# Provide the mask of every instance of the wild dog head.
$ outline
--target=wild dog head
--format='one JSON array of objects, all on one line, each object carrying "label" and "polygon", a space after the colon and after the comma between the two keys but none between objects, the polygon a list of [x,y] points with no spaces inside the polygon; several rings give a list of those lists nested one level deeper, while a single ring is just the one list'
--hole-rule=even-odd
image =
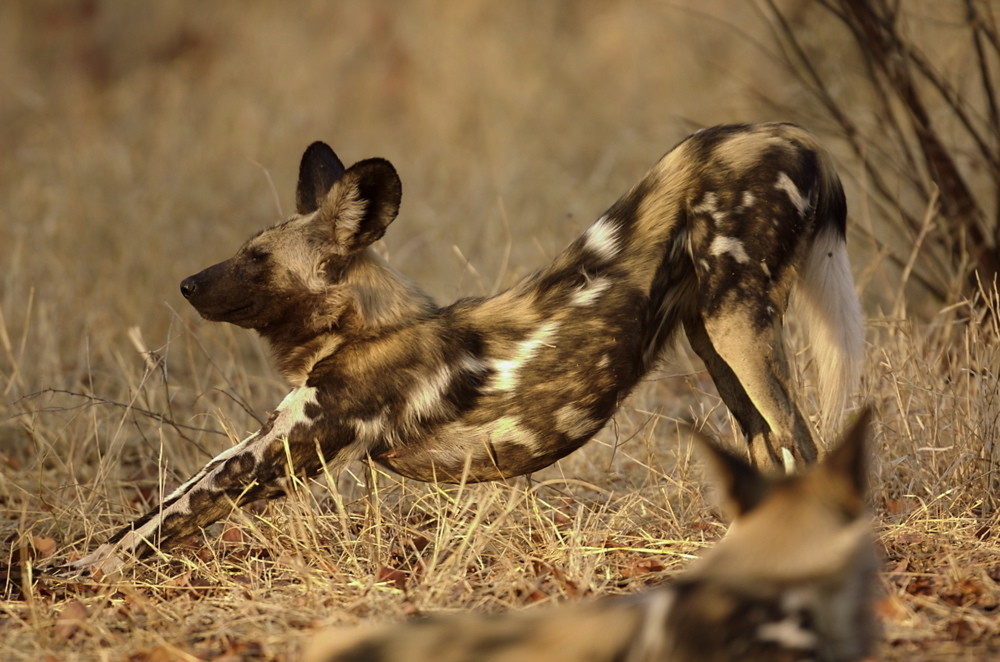
[{"label": "wild dog head", "polygon": [[[871,411],[866,408],[835,449],[820,463],[799,476],[767,477],[739,458],[713,444],[702,444],[723,488],[724,499],[734,518],[729,534],[677,584],[679,605],[670,616],[679,631],[693,633],[676,641],[693,656],[682,659],[717,659],[696,656],[723,632],[729,633],[736,648],[751,640],[754,650],[797,650],[805,659],[852,660],[865,656],[877,631],[871,605],[876,583],[877,560],[867,515],[866,494],[868,471],[866,440]],[[786,659],[766,656],[745,659]]]},{"label": "wild dog head", "polygon": [[206,320],[227,322],[258,331],[273,344],[282,370],[288,374],[288,366],[282,365],[295,351],[321,335],[345,330],[362,323],[386,303],[364,292],[379,280],[367,267],[378,260],[367,248],[382,236],[399,211],[402,184],[393,166],[387,160],[375,158],[362,161],[346,169],[329,146],[317,141],[306,150],[301,159],[296,197],[296,215],[251,237],[229,258],[181,281],[181,293]]}]

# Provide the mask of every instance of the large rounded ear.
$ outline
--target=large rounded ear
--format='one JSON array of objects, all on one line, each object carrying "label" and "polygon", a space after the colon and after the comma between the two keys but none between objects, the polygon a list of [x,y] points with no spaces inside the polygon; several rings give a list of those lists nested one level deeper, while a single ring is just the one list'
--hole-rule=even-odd
[{"label": "large rounded ear", "polygon": [[691,431],[701,455],[708,463],[718,488],[723,507],[731,519],[745,515],[759,506],[771,490],[772,482],[747,462],[730,451],[720,446],[718,442],[693,429]]},{"label": "large rounded ear", "polygon": [[316,140],[305,151],[300,162],[299,175],[296,194],[296,209],[298,214],[307,214],[315,211],[319,208],[333,184],[343,176],[345,169],[342,163],[332,149],[325,143]]},{"label": "large rounded ear", "polygon": [[835,487],[832,491],[831,498],[836,498],[849,513],[857,516],[864,507],[868,484],[869,453],[868,448],[869,425],[872,417],[872,406],[866,405],[861,411],[855,421],[844,434],[837,447],[830,451],[821,466],[821,471],[825,473]]},{"label": "large rounded ear", "polygon": [[387,227],[395,218],[399,209],[402,192],[401,182],[393,166],[386,159],[374,158],[359,162],[349,168],[335,185],[321,205],[319,212],[320,222],[331,226],[333,240],[339,252],[346,254],[360,250],[382,237]]}]

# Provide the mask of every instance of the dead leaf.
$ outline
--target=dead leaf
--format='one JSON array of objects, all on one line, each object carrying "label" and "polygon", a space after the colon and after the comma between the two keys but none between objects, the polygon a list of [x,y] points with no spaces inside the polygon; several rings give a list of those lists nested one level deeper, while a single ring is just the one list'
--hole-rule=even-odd
[{"label": "dead leaf", "polygon": [[887,513],[891,515],[896,515],[901,513],[904,507],[902,501],[897,499],[885,498],[884,501],[884,507]]},{"label": "dead leaf", "polygon": [[893,541],[896,545],[912,545],[918,543],[925,542],[927,537],[923,534],[918,532],[911,532],[909,533],[903,533],[897,536]]},{"label": "dead leaf", "polygon": [[627,579],[651,573],[659,572],[664,570],[664,566],[656,559],[641,559],[629,567],[623,568],[620,573],[621,577]]},{"label": "dead leaf", "polygon": [[875,612],[883,622],[889,622],[902,620],[907,614],[900,601],[894,596],[890,595],[876,601],[874,606]]},{"label": "dead leaf", "polygon": [[246,543],[246,536],[242,530],[231,525],[226,527],[221,536],[221,541],[232,543]]},{"label": "dead leaf", "polygon": [[994,608],[998,605],[996,599],[986,591],[983,585],[976,578],[970,577],[958,581],[948,589],[941,591],[940,596],[945,603],[960,607],[974,606],[980,608]]},{"label": "dead leaf", "polygon": [[406,582],[408,578],[408,573],[398,569],[382,566],[378,571],[376,577],[376,582],[381,583],[389,583],[399,590],[404,590],[406,586]]},{"label": "dead leaf", "polygon": [[89,611],[83,603],[75,599],[68,602],[63,608],[59,615],[53,628],[53,636],[56,640],[67,641],[71,639],[83,628],[89,615]]},{"label": "dead leaf", "polygon": [[31,544],[35,552],[35,559],[43,559],[51,556],[57,551],[57,544],[55,539],[47,536],[32,536],[31,540]]},{"label": "dead leaf", "polygon": [[154,648],[138,652],[127,658],[128,662],[176,662],[178,658],[177,654],[173,651],[161,645]]},{"label": "dead leaf", "polygon": [[573,520],[571,517],[565,514],[558,510],[552,510],[551,516],[553,523],[557,525],[565,525],[572,522]]},{"label": "dead leaf", "polygon": [[430,543],[429,539],[422,535],[417,535],[407,541],[408,545],[418,552],[423,551]]},{"label": "dead leaf", "polygon": [[196,574],[192,571],[187,571],[164,582],[164,587],[171,589],[184,589],[181,594],[195,598],[202,598],[209,594],[213,584],[201,576]]},{"label": "dead leaf", "polygon": [[935,591],[935,583],[932,578],[924,576],[912,578],[905,587],[905,591],[911,595],[924,595],[922,596],[932,595]]},{"label": "dead leaf", "polygon": [[537,588],[527,595],[524,601],[524,604],[533,604],[546,599],[549,597],[546,593]]}]

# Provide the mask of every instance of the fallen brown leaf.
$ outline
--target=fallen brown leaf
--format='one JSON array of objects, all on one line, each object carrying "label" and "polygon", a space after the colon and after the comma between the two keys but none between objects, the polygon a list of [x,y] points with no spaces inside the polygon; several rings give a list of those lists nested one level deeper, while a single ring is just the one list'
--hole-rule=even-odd
[{"label": "fallen brown leaf", "polygon": [[32,536],[31,544],[35,552],[35,559],[43,559],[51,556],[57,551],[57,544],[55,539],[47,536]]},{"label": "fallen brown leaf", "polygon": [[408,573],[398,569],[382,566],[378,571],[376,577],[376,581],[380,583],[389,583],[399,590],[405,589]]},{"label": "fallen brown leaf", "polygon": [[221,536],[221,541],[232,543],[242,543],[246,542],[246,536],[242,530],[231,525],[226,527]]},{"label": "fallen brown leaf", "polygon": [[53,636],[56,640],[67,641],[73,638],[83,627],[89,616],[89,611],[83,603],[75,599],[70,601],[64,606],[59,615],[53,628]]},{"label": "fallen brown leaf", "polygon": [[175,662],[178,658],[177,654],[173,651],[163,646],[157,646],[157,647],[135,653],[127,658],[128,662]]},{"label": "fallen brown leaf", "polygon": [[628,567],[622,569],[620,573],[621,577],[628,579],[646,574],[663,571],[664,567],[657,559],[642,559]]}]

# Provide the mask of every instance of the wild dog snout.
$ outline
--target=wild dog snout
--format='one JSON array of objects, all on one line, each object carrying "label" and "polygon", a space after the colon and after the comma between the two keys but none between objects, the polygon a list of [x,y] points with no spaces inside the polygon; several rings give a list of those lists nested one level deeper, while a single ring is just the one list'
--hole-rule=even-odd
[{"label": "wild dog snout", "polygon": [[228,261],[212,266],[183,280],[180,285],[181,293],[203,318],[212,321],[226,321],[252,329],[257,322],[254,309],[255,298],[248,295],[245,279],[234,278]]},{"label": "wild dog snout", "polygon": [[198,285],[196,276],[190,276],[181,281],[180,288],[181,293],[184,298],[190,300],[197,291]]}]

